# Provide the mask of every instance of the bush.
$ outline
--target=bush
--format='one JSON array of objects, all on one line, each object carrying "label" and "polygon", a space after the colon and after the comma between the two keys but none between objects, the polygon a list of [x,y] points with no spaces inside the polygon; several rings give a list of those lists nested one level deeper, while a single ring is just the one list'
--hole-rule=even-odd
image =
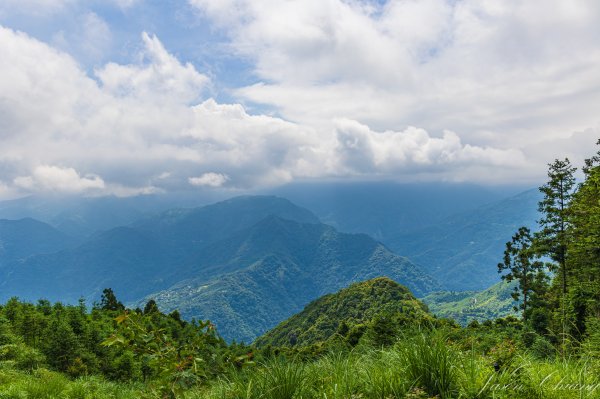
[{"label": "bush", "polygon": [[530,351],[533,356],[538,359],[547,359],[552,358],[556,356],[556,350],[552,344],[548,340],[541,336],[537,336],[531,346]]}]

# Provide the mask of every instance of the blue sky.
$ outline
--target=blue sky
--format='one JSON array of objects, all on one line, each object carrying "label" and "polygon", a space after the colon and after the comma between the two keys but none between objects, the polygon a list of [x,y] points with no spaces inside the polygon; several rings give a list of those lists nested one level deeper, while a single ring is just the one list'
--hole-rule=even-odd
[{"label": "blue sky", "polygon": [[333,179],[420,181],[463,181],[487,184],[537,184],[545,177],[545,165],[556,157],[569,156],[576,164],[588,155],[600,132],[600,117],[593,104],[600,104],[600,4],[592,0],[559,1],[393,0],[386,1],[336,0],[179,0],[175,1],[137,0],[5,0],[0,6],[0,140],[0,200],[34,193],[59,192],[86,195],[132,195],[180,190],[242,190],[275,186],[294,181]]}]

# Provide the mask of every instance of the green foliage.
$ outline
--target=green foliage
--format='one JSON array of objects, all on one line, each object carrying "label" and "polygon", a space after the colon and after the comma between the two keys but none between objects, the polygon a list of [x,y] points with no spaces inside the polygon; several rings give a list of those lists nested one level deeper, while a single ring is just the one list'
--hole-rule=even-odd
[{"label": "green foliage", "polygon": [[116,296],[111,288],[104,289],[102,294],[100,303],[99,305],[101,310],[116,311],[121,311],[125,309],[123,304],[117,300]]},{"label": "green foliage", "polygon": [[[539,188],[544,197],[537,206],[542,216],[539,221],[540,229],[531,236],[528,229],[522,227],[507,245],[504,261],[499,267],[499,271],[510,270],[503,278],[519,281],[519,292],[523,298],[523,316],[528,326],[538,333],[546,336],[546,340],[561,343],[561,351],[563,356],[581,349],[589,348],[594,336],[587,334],[588,327],[600,317],[600,232],[600,150],[595,155],[586,160],[583,169],[584,181],[577,185],[574,175],[576,170],[568,159],[556,160],[548,166],[548,182]],[[553,261],[546,265],[554,273],[551,288],[547,287],[545,280],[549,277],[535,256],[544,256]],[[550,352],[546,341],[539,340],[533,347],[541,356]]]},{"label": "green foliage", "polygon": [[506,243],[506,249],[504,253],[504,262],[498,264],[498,272],[502,273],[502,279],[509,282],[514,281],[518,281],[518,289],[516,286],[512,295],[513,299],[517,301],[522,298],[520,305],[514,310],[523,309],[523,320],[527,320],[532,302],[541,297],[547,291],[547,278],[544,268],[544,264],[539,259],[532,247],[533,241],[529,228],[521,227],[513,237],[511,241]]},{"label": "green foliage", "polygon": [[[146,381],[153,391],[173,393],[213,378],[235,359],[240,366],[250,361],[239,354],[248,352],[247,348],[240,345],[228,347],[209,322],[184,322],[177,314],[165,315],[154,309],[146,314],[120,311],[121,306],[111,290],[106,289],[101,304],[88,313],[83,300],[76,306],[57,303],[53,305],[43,299],[35,305],[13,298],[0,308],[0,368],[5,367],[33,372],[49,368],[71,378],[80,378],[94,375],[121,382]],[[28,379],[27,385],[38,386],[37,379]]]},{"label": "green foliage", "polygon": [[516,315],[512,293],[517,286],[516,282],[509,283],[502,281],[497,283],[485,290],[478,292],[467,291],[461,292],[452,292],[444,291],[432,293],[421,299],[428,307],[431,312],[439,317],[452,319],[464,326],[466,326],[473,321],[482,322],[486,320],[491,320],[512,315]]},{"label": "green foliage", "polygon": [[[154,304],[151,310],[142,314],[128,311],[120,315],[116,319],[119,329],[101,344],[108,347],[117,346],[133,353],[144,367],[150,371],[150,375],[160,391],[169,396],[174,396],[178,393],[217,375],[222,372],[222,365],[218,351],[225,347],[224,341],[218,337],[213,325],[209,322],[201,322],[195,326],[193,333],[187,336],[185,340],[175,340],[166,328],[156,324],[152,318],[161,315]],[[119,358],[119,364],[122,368],[126,364],[125,370],[131,374],[134,367],[130,357]]]},{"label": "green foliage", "polygon": [[301,312],[285,321],[255,341],[258,347],[269,345],[295,347],[308,346],[328,342],[342,342],[351,347],[356,345],[363,336],[376,346],[389,345],[393,343],[395,335],[405,326],[434,323],[435,321],[428,313],[425,306],[414,297],[408,289],[387,278],[377,278],[355,284],[334,294],[326,295],[311,303]]},{"label": "green foliage", "polygon": [[431,395],[439,395],[442,399],[455,397],[458,392],[458,371],[457,367],[459,354],[447,344],[444,336],[440,334],[420,334],[413,338],[402,343],[400,347],[399,352],[403,362],[406,366],[406,378],[416,386],[423,388]]}]

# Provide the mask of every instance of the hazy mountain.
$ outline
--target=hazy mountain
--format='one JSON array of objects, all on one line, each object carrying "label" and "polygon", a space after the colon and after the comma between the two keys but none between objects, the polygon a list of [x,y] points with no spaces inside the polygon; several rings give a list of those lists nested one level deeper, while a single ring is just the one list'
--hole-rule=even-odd
[{"label": "hazy mountain", "polygon": [[26,258],[34,254],[38,254],[55,252],[68,247],[73,244],[73,239],[55,228],[45,223],[29,218],[13,220],[0,219],[0,268],[13,261]]},{"label": "hazy mountain", "polygon": [[541,197],[539,190],[529,190],[516,196],[449,217],[439,223],[389,238],[385,243],[393,250],[406,256],[421,266],[442,283],[447,290],[482,290],[498,282],[497,264],[502,260],[505,245],[520,226],[527,226],[535,230],[538,217],[537,204]]},{"label": "hazy mountain", "polygon": [[518,187],[488,188],[466,184],[404,184],[373,182],[375,183],[297,184],[281,188],[278,192],[315,212],[323,222],[330,224],[342,231],[367,233],[382,242],[395,252],[407,257],[424,268],[450,290],[479,290],[487,288],[498,281],[496,264],[501,260],[505,244],[520,226],[536,227],[537,203],[542,197],[537,189],[514,194]]},{"label": "hazy mountain", "polygon": [[177,194],[168,194],[142,195],[128,197],[103,196],[99,197],[63,196],[33,196],[12,200],[0,201],[0,218],[15,219],[30,217],[45,222],[74,237],[84,239],[94,233],[129,224],[136,221],[173,208],[184,207],[195,207],[207,204],[223,198],[215,195],[175,193]]},{"label": "hazy mountain", "polygon": [[[270,190],[264,194],[281,196],[312,211],[326,224],[330,224],[342,231],[367,233],[377,239],[385,241],[390,234],[406,231],[438,221],[452,214],[473,209],[481,205],[499,200],[516,191],[515,187],[485,187],[469,184],[411,183],[379,182],[342,182],[296,183]],[[229,196],[227,192],[200,189],[188,192],[177,192],[126,197],[107,196],[99,197],[89,197],[58,195],[32,196],[13,200],[0,201],[0,218],[15,219],[29,217],[45,222],[75,237],[86,237],[94,233],[129,224],[152,215],[174,208],[194,208],[223,200]]]},{"label": "hazy mountain", "polygon": [[[388,317],[394,314],[398,314],[408,323],[418,323],[426,319],[430,319],[426,306],[415,298],[407,288],[387,278],[381,277],[353,284],[335,293],[323,296],[310,303],[299,313],[292,316],[275,327],[256,340],[258,346],[272,345],[277,346],[303,346],[326,341],[336,334],[347,334],[353,326],[370,324],[379,314]],[[346,326],[347,332],[343,331],[342,323]]]},{"label": "hazy mountain", "polygon": [[[183,279],[194,277],[196,273],[202,272],[203,254],[207,257],[216,256],[211,250],[211,244],[230,234],[248,227],[270,215],[277,215],[303,222],[318,222],[317,218],[308,211],[280,198],[272,197],[240,197],[202,208],[172,210],[129,226],[115,228],[96,234],[77,247],[50,254],[32,256],[7,268],[0,283],[2,300],[14,295],[27,299],[35,300],[40,297],[71,302],[82,296],[91,299],[97,299],[103,288],[110,287],[117,292],[123,300],[133,300],[151,292],[165,288]],[[191,259],[198,259],[200,266],[192,267]]]},{"label": "hazy mountain", "polygon": [[182,281],[169,289],[149,296],[144,300],[155,299],[164,311],[178,309],[185,318],[211,319],[225,338],[250,341],[285,318],[300,310],[310,301],[324,294],[333,292],[351,283],[379,276],[386,276],[405,285],[420,295],[439,288],[439,284],[407,259],[394,254],[367,235],[339,233],[334,228],[321,224],[304,224],[271,217],[232,238],[217,244],[214,248],[218,254],[227,253],[230,259],[221,259],[215,263],[222,270],[227,270],[228,274],[216,276],[210,267],[193,279]]},{"label": "hazy mountain", "polygon": [[162,308],[177,309],[185,316],[212,319],[227,338],[251,340],[298,310],[311,300],[323,294],[334,291],[352,282],[384,275],[402,283],[421,295],[440,288],[438,284],[419,268],[364,234],[343,234],[322,223],[309,211],[281,198],[264,196],[236,198],[201,208],[171,210],[135,223],[96,234],[81,245],[51,254],[35,255],[7,266],[0,284],[1,300],[16,295],[25,299],[35,300],[41,297],[74,303],[80,296],[97,300],[103,288],[111,287],[123,301],[136,301],[153,292],[161,291],[153,296]]},{"label": "hazy mountain", "polygon": [[471,184],[449,183],[434,183],[356,182],[324,182],[322,183],[295,183],[275,189],[275,193],[311,210],[325,223],[331,225],[344,232],[365,233],[385,243],[403,233],[409,233],[424,226],[436,223],[452,215],[473,210],[485,204],[496,202],[521,191],[516,187],[485,187]]}]

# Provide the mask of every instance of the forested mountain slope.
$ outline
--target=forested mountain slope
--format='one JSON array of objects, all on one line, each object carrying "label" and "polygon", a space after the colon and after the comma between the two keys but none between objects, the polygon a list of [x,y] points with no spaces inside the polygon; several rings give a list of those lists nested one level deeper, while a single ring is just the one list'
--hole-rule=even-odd
[{"label": "forested mountain slope", "polygon": [[453,319],[462,325],[466,325],[473,320],[481,321],[494,319],[511,315],[515,316],[519,313],[514,311],[514,307],[518,305],[514,300],[511,295],[517,285],[516,282],[508,283],[504,281],[500,281],[487,289],[482,291],[464,291],[460,292],[442,291],[429,294],[421,299],[429,308],[432,313],[440,317]]},{"label": "forested mountain slope", "polygon": [[363,234],[346,234],[337,232],[334,228],[321,224],[309,224],[290,221],[275,217],[268,217],[249,229],[213,245],[210,258],[203,254],[202,258],[191,262],[187,267],[197,267],[202,264],[204,269],[192,272],[197,277],[180,282],[168,289],[149,296],[138,304],[154,298],[164,311],[179,310],[185,318],[207,318],[213,321],[226,339],[242,339],[249,342],[282,320],[299,311],[310,301],[324,294],[333,292],[351,283],[379,276],[386,276],[405,285],[420,295],[439,288],[439,284],[407,259],[394,254],[381,244]]},{"label": "forested mountain slope", "polygon": [[34,301],[40,297],[74,303],[82,296],[90,301],[97,300],[104,288],[111,287],[125,302],[136,302],[150,296],[155,297],[163,309],[180,309],[184,316],[214,320],[224,336],[248,341],[300,309],[311,300],[323,294],[334,291],[352,282],[382,275],[386,275],[405,284],[421,296],[439,287],[437,282],[408,260],[392,253],[381,244],[365,235],[340,234],[332,227],[324,225],[310,212],[278,197],[257,196],[236,198],[201,208],[171,210],[127,226],[115,228],[96,234],[79,246],[52,253],[35,255],[10,262],[0,273],[0,299],[6,300],[12,296]]},{"label": "forested mountain slope", "polygon": [[326,341],[338,334],[342,339],[350,334],[355,334],[376,322],[378,318],[394,319],[395,325],[403,323],[417,325],[432,318],[428,313],[426,306],[415,298],[409,289],[386,277],[379,277],[367,281],[357,282],[335,293],[325,295],[308,304],[303,310],[284,321],[257,339],[255,343],[259,347],[267,345],[278,346],[304,346]]},{"label": "forested mountain slope", "polygon": [[506,242],[510,240],[515,231],[521,226],[534,227],[538,218],[537,205],[541,195],[537,189],[522,193],[499,202],[484,206],[472,211],[454,215],[437,224],[391,238],[385,243],[394,251],[408,257],[438,279],[447,290],[459,291],[464,290],[483,290],[498,282],[497,264],[501,261]]}]

